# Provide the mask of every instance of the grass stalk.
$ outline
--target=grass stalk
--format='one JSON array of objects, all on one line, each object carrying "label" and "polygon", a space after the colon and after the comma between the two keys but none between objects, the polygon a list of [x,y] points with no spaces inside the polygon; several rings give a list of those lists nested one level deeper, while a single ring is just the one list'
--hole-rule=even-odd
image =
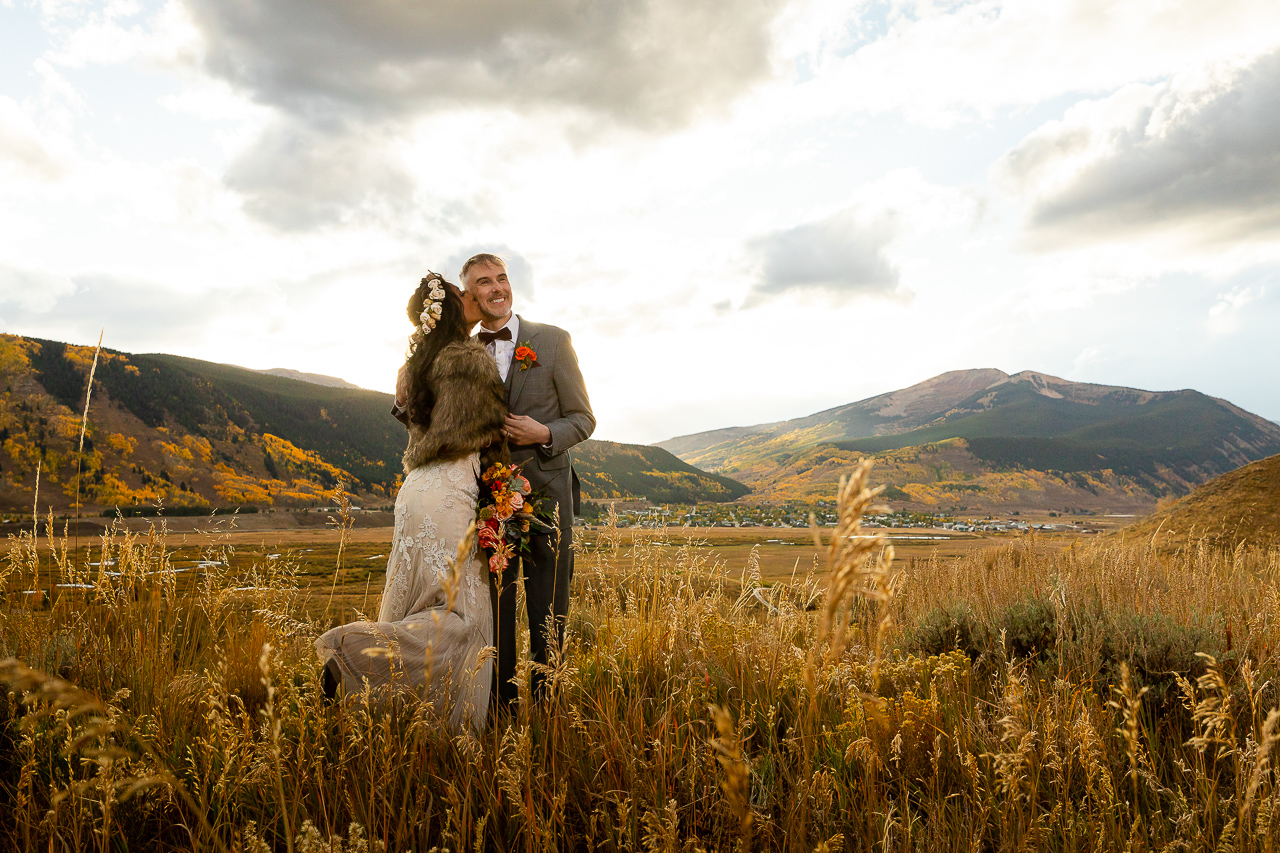
[{"label": "grass stalk", "polygon": [[[324,710],[312,642],[327,626],[343,566],[310,580],[288,565],[221,545],[207,549],[204,573],[177,572],[162,535],[110,530],[94,552],[101,566],[90,576],[84,552],[50,538],[51,569],[31,560],[35,536],[11,539],[0,638],[0,745],[0,838],[33,849],[176,849],[421,850],[591,849],[596,850],[1142,849],[1263,851],[1272,849],[1280,802],[1273,752],[1280,733],[1280,550],[1192,546],[1156,557],[1147,542],[1093,541],[1063,551],[1026,539],[956,558],[894,563],[888,546],[860,525],[876,494],[863,467],[841,485],[836,526],[820,529],[827,566],[790,577],[757,577],[752,563],[727,566],[678,532],[606,530],[579,552],[565,643],[551,656],[548,699],[455,738],[434,705],[377,701]],[[55,606],[43,608],[22,592],[59,567],[78,587],[51,586]],[[523,660],[517,677],[527,699],[530,664]]]}]

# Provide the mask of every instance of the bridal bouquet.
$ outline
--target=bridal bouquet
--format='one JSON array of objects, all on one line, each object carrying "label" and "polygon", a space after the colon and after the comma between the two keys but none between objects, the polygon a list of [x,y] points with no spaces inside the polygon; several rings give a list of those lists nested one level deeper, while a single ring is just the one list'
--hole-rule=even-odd
[{"label": "bridal bouquet", "polygon": [[513,557],[527,553],[530,536],[536,532],[549,532],[555,529],[553,509],[543,509],[541,496],[533,494],[529,481],[521,475],[519,465],[495,463],[483,472],[478,502],[477,534],[480,547],[489,555],[488,563],[491,574],[501,575]]}]

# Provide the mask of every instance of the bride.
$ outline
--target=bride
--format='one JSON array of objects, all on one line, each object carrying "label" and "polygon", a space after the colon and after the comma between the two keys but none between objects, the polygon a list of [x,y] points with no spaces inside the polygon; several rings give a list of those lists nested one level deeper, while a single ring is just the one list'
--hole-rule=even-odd
[{"label": "bride", "polygon": [[403,372],[409,439],[403,459],[406,475],[396,501],[393,540],[377,622],[355,622],[329,630],[314,643],[324,666],[325,694],[333,697],[339,685],[348,696],[368,688],[375,693],[411,691],[446,713],[452,731],[484,725],[492,679],[493,622],[486,565],[477,553],[474,538],[465,554],[458,548],[476,516],[481,451],[500,442],[506,413],[505,390],[493,359],[479,343],[468,339],[478,311],[455,287],[433,272],[424,278],[408,303],[409,318],[417,324]]}]

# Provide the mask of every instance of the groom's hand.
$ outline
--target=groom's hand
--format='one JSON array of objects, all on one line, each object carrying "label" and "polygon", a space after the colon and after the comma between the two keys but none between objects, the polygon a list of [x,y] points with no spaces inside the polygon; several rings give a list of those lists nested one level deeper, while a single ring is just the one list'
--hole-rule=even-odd
[{"label": "groom's hand", "polygon": [[508,415],[506,419],[505,430],[510,441],[518,445],[542,445],[549,444],[552,439],[550,428],[528,416]]},{"label": "groom's hand", "polygon": [[396,383],[395,404],[403,408],[407,403],[409,382],[406,367],[402,365],[399,370]]}]

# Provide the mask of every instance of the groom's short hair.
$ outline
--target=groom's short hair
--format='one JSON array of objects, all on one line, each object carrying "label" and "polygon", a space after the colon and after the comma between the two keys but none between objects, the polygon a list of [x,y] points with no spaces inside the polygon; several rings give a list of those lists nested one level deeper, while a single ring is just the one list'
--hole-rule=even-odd
[{"label": "groom's short hair", "polygon": [[507,264],[500,256],[490,253],[478,253],[467,260],[462,266],[460,271],[459,278],[466,287],[465,279],[468,271],[474,266],[480,264],[487,264],[499,266],[507,270]]}]

